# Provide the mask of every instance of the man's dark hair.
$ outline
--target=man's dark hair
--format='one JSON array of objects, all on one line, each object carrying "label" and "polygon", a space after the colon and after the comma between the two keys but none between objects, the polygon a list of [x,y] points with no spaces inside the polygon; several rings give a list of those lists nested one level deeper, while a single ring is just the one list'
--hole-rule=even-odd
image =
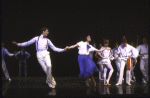
[{"label": "man's dark hair", "polygon": [[120,44],[117,42],[115,42],[115,46],[118,45]]},{"label": "man's dark hair", "polygon": [[41,32],[48,30],[50,30],[48,28],[44,27],[41,29]]}]

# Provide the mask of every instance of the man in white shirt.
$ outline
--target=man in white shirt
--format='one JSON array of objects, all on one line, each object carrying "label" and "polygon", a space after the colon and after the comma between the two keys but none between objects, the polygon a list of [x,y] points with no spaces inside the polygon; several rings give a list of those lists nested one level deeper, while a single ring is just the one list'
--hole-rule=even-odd
[{"label": "man in white shirt", "polygon": [[[115,59],[115,63],[117,68],[116,81],[120,80],[119,79],[120,71],[120,63],[118,59]],[[115,46],[112,51],[113,51],[113,54],[114,58],[118,58],[119,56],[118,51],[118,47],[119,45],[116,41]],[[123,80],[124,82],[124,77]]]},{"label": "man in white shirt", "polygon": [[140,69],[143,75],[142,82],[143,83],[147,83],[149,81],[148,70],[148,44],[146,38],[143,38],[143,44],[138,46],[136,49],[140,52],[140,57],[141,55],[140,62]]},{"label": "man in white shirt", "polygon": [[[123,58],[128,58],[128,59],[135,58],[138,56],[138,52],[135,48],[128,44],[127,45],[127,41],[125,38],[122,40],[122,44],[118,47],[118,54],[120,54],[120,57]],[[124,59],[122,60],[121,60],[120,64],[121,64],[120,68],[120,72],[119,79],[116,85],[122,85],[122,80],[124,72],[124,68],[127,62],[127,59]],[[130,69],[127,69],[126,72],[126,84],[131,85],[130,82]]]},{"label": "man in white shirt", "polygon": [[47,28],[43,28],[41,29],[42,33],[40,36],[37,36],[26,42],[20,43],[18,43],[14,41],[12,43],[17,45],[18,46],[22,47],[29,46],[34,43],[36,44],[37,57],[38,61],[40,64],[45,73],[46,73],[47,77],[46,83],[50,86],[48,87],[55,88],[56,84],[56,83],[54,79],[51,74],[51,68],[52,68],[50,56],[49,54],[51,53],[48,51],[47,52],[48,46],[52,49],[57,52],[63,52],[68,49],[67,48],[67,47],[64,49],[59,48],[55,47],[51,41],[47,38],[45,37],[47,37],[49,33],[49,29]]}]

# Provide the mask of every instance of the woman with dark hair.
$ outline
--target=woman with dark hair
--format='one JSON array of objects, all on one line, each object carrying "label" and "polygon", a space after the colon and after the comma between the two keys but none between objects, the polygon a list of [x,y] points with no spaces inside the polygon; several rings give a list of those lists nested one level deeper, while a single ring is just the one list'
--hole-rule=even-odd
[{"label": "woman with dark hair", "polygon": [[89,88],[89,80],[90,78],[93,82],[95,87],[96,85],[96,83],[93,76],[94,72],[98,72],[98,69],[92,59],[90,58],[89,53],[91,51],[102,51],[101,49],[99,50],[95,48],[91,45],[88,43],[91,41],[91,37],[89,36],[87,36],[86,39],[85,43],[84,41],[81,41],[74,45],[67,47],[70,49],[77,47],[78,47],[79,51],[78,60],[80,71],[79,77],[83,77],[82,76],[86,77],[86,84]]}]

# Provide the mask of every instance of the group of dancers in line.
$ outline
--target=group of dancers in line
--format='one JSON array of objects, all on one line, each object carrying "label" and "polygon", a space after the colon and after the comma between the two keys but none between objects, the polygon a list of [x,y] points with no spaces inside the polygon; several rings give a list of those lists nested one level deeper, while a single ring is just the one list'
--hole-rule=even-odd
[{"label": "group of dancers in line", "polygon": [[[41,35],[35,37],[28,41],[22,43],[18,43],[14,41],[12,41],[12,43],[19,47],[24,47],[29,46],[34,43],[36,44],[36,53],[37,59],[47,77],[46,82],[50,88],[55,88],[56,84],[56,82],[53,76],[52,75],[52,67],[51,62],[50,53],[51,52],[47,51],[49,46],[53,51],[58,52],[64,52],[71,49],[78,47],[78,62],[80,70],[79,78],[80,77],[86,77],[86,82],[85,80],[86,86],[90,87],[89,86],[89,80],[92,80],[93,86],[96,86],[96,82],[93,76],[94,72],[99,72],[99,79],[102,80],[103,75],[104,85],[111,85],[109,82],[111,77],[114,70],[111,64],[111,60],[115,60],[116,66],[117,66],[117,70],[116,81],[117,81],[116,85],[122,85],[122,83],[125,65],[127,65],[126,70],[126,83],[127,85],[131,85],[130,83],[132,79],[135,79],[133,70],[137,61],[136,59],[139,55],[141,57],[140,66],[141,71],[143,75],[143,83],[147,83],[149,81],[148,72],[148,44],[145,37],[144,39],[143,37],[143,44],[138,46],[137,48],[134,47],[128,44],[126,39],[125,36],[122,40],[121,45],[117,44],[116,42],[115,47],[112,51],[110,47],[108,47],[109,43],[109,40],[104,40],[104,46],[101,46],[100,49],[97,49],[88,43],[91,41],[91,37],[89,35],[86,37],[86,41],[81,41],[75,44],[76,45],[66,46],[64,49],[55,47],[53,44],[47,37],[49,33],[49,29],[47,28],[42,28],[41,31]],[[6,54],[9,56],[17,56],[18,53],[12,54],[8,52],[6,48],[5,49],[2,42],[2,50],[1,48],[2,54],[2,66],[4,73],[5,77],[10,81],[11,81],[10,77],[6,68],[6,65],[4,59],[4,55]],[[99,59],[97,63],[99,64],[100,70],[97,67],[94,62],[89,55],[90,51],[91,53],[92,51],[96,51],[96,55],[95,56]],[[25,60],[29,58],[30,54],[26,52],[22,52],[25,53],[29,56],[23,59]],[[106,79],[107,70],[109,69],[110,70],[108,74],[108,76]]]}]

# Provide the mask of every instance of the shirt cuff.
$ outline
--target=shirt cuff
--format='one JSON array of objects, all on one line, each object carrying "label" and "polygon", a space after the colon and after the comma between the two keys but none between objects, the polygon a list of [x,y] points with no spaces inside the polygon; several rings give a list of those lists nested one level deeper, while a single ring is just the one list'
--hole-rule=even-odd
[{"label": "shirt cuff", "polygon": [[18,42],[18,46],[21,46],[20,42],[19,44]]}]

